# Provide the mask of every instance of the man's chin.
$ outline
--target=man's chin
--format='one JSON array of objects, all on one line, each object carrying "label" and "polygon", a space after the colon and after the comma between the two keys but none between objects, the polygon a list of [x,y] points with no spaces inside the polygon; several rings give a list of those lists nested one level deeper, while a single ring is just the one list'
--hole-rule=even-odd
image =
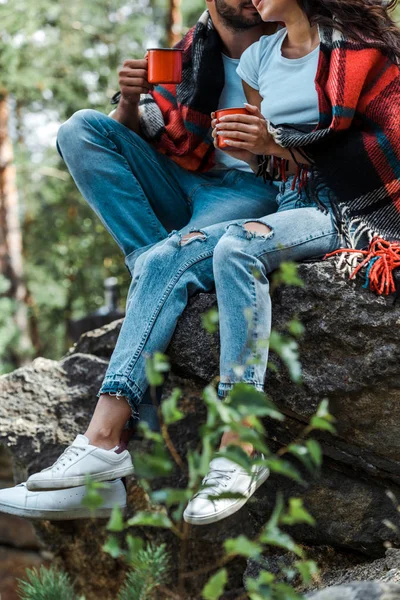
[{"label": "man's chin", "polygon": [[231,27],[231,28],[239,30],[251,29],[260,25],[263,23],[262,19],[258,16],[257,18],[249,19],[251,18],[245,19],[243,18],[235,20],[232,19],[229,23],[225,23]]}]

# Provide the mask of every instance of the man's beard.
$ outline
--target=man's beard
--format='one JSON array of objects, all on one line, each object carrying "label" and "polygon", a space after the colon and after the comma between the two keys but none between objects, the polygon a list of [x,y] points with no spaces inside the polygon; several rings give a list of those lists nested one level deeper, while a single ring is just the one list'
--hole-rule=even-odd
[{"label": "man's beard", "polygon": [[216,11],[223,21],[226,26],[234,30],[243,30],[252,28],[261,24],[262,22],[261,16],[257,13],[252,16],[247,17],[243,16],[242,11],[245,6],[249,6],[249,2],[244,1],[236,9],[226,4],[225,0],[215,0]]}]

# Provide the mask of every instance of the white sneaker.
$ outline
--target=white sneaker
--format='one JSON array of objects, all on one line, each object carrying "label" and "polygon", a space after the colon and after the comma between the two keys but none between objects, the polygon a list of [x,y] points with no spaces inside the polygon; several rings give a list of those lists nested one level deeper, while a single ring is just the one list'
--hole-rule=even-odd
[{"label": "white sneaker", "polygon": [[[207,488],[201,490],[189,503],[184,512],[184,520],[188,523],[199,525],[217,522],[231,515],[240,509],[269,476],[269,468],[254,465],[251,476],[237,464],[223,457],[217,457],[211,461],[209,473],[203,480],[203,485]],[[241,498],[233,498],[209,499],[209,496],[214,497],[224,493],[241,494]]]},{"label": "white sneaker", "polygon": [[92,480],[98,482],[111,480],[131,475],[134,471],[130,454],[127,449],[118,454],[114,451],[117,449],[105,450],[89,444],[88,438],[83,435],[78,435],[72,444],[63,453],[52,466],[30,476],[26,483],[28,490],[33,491],[47,489],[64,489],[84,485],[86,476],[90,475]]},{"label": "white sneaker", "polygon": [[[82,501],[86,493],[86,486],[75,487],[70,489],[32,492],[27,489],[26,483],[22,483],[14,487],[0,490],[0,512],[31,519],[69,520],[89,518],[94,515],[88,508],[82,505]],[[126,507],[126,490],[121,478],[107,483],[110,486],[106,489],[99,489],[98,493],[102,496],[104,503],[100,508],[95,509],[94,516],[98,518],[109,518],[113,507],[117,505],[124,511]]]}]

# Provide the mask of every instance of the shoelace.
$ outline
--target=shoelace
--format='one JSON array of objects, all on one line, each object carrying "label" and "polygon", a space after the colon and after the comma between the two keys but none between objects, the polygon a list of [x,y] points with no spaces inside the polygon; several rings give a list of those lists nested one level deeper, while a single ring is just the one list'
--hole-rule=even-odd
[{"label": "shoelace", "polygon": [[209,473],[203,480],[202,484],[207,488],[200,491],[195,497],[206,497],[214,495],[218,495],[220,492],[220,487],[226,488],[227,486],[224,480],[231,480],[232,476],[230,474],[235,472],[235,470],[212,469]]},{"label": "shoelace", "polygon": [[[61,466],[66,467],[66,460],[72,461],[70,454],[77,456],[81,453],[78,451],[86,451],[86,446],[73,445],[75,446],[68,446],[65,450],[50,468],[59,471]],[[46,468],[42,470],[47,470]]]}]

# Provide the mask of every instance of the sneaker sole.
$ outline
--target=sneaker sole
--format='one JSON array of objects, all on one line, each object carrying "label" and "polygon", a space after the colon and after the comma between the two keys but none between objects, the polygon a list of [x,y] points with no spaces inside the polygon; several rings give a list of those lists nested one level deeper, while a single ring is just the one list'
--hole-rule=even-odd
[{"label": "sneaker sole", "polygon": [[36,480],[31,481],[27,480],[26,486],[29,491],[67,489],[73,487],[77,487],[85,485],[87,476],[89,476],[92,481],[97,482],[104,482],[128,476],[134,474],[134,467],[132,466],[100,473],[89,473],[86,475],[60,479]]},{"label": "sneaker sole", "polygon": [[[105,519],[110,517],[112,513],[113,508],[99,508],[92,512],[87,507],[82,507],[78,509],[66,510],[66,511],[54,509],[45,510],[39,509],[26,509],[19,507],[12,506],[0,503],[0,512],[32,520],[48,520],[53,521],[72,520],[98,518]],[[124,512],[126,509],[126,505],[119,507]]]},{"label": "sneaker sole", "polygon": [[219,513],[198,517],[183,514],[184,522],[195,525],[203,525],[212,524],[222,520],[232,515],[242,508],[259,487],[267,480],[270,474],[269,469],[263,469],[261,473],[250,487],[246,498],[239,499],[234,503]]}]

